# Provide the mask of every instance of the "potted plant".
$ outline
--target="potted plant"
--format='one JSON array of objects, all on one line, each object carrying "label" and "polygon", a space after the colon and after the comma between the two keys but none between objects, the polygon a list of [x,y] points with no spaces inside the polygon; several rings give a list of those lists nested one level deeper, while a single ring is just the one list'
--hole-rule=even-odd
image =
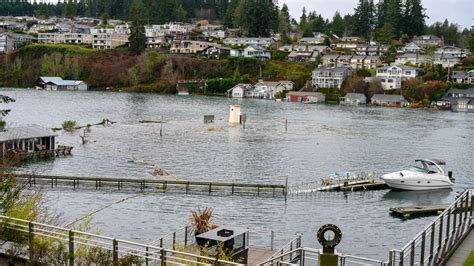
[{"label": "potted plant", "polygon": [[[193,227],[195,237],[196,236],[206,232],[210,230],[213,213],[213,209],[211,208],[205,208],[202,212],[199,208],[197,211],[192,211],[192,213],[190,221]],[[196,237],[196,242],[201,246],[203,246],[207,243],[198,243],[204,241],[199,241]]]},{"label": "potted plant", "polygon": [[0,121],[0,131],[4,131],[5,128],[7,123],[5,122],[7,121],[1,120]]}]

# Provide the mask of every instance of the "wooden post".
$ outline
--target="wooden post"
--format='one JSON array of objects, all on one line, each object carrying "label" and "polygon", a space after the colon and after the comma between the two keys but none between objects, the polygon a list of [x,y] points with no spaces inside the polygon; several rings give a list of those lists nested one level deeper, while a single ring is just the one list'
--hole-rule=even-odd
[{"label": "wooden post", "polygon": [[234,193],[234,186],[235,186],[233,182],[232,184],[232,196]]},{"label": "wooden post", "polygon": [[287,201],[288,187],[288,176],[286,176],[285,186],[284,191],[285,198],[285,202]]},{"label": "wooden post", "polygon": [[118,266],[118,241],[115,239],[113,239],[113,264],[114,266]]},{"label": "wooden post", "polygon": [[272,245],[270,245],[272,252],[274,249],[274,232],[272,229],[271,234],[271,239],[270,237],[271,243],[270,244]]},{"label": "wooden post", "polygon": [[415,259],[414,261],[415,257],[415,241],[412,241],[411,246],[410,262],[410,265],[415,265],[414,263]]},{"label": "wooden post", "polygon": [[188,227],[186,224],[185,229],[185,236],[184,241],[185,247],[187,247],[188,235]]},{"label": "wooden post", "polygon": [[160,238],[160,247],[163,248],[163,238]]},{"label": "wooden post", "polygon": [[173,232],[173,241],[172,246],[173,250],[175,250],[176,236],[176,232]]},{"label": "wooden post", "polygon": [[69,265],[74,265],[74,256],[75,258],[74,252],[75,254],[74,245],[74,234],[72,230],[69,230]]},{"label": "wooden post", "polygon": [[34,235],[33,229],[34,230],[32,221],[31,223],[30,221],[28,224],[28,232],[29,250],[29,261],[33,266],[34,262],[34,245],[33,241]]},{"label": "wooden post", "polygon": [[285,119],[285,132],[287,132],[288,126],[288,121],[289,120]]},{"label": "wooden post", "polygon": [[163,131],[163,116],[161,117],[160,130],[160,137],[162,137]]},{"label": "wooden post", "polygon": [[162,247],[161,252],[161,266],[166,266],[166,253],[164,249]]},{"label": "wooden post", "polygon": [[149,264],[149,258],[148,260],[149,252],[148,254],[149,249],[147,246],[145,250],[146,251],[145,256],[145,265],[148,266]]},{"label": "wooden post", "polygon": [[209,186],[209,194],[211,194],[212,190],[212,184],[210,181]]},{"label": "wooden post", "polygon": [[186,194],[188,194],[189,188],[189,184],[191,183],[187,182],[186,187]]}]

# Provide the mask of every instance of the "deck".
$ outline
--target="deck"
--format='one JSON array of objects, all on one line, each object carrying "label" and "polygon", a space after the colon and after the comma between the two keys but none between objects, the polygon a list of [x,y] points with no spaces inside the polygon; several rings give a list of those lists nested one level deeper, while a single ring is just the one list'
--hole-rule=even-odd
[{"label": "deck", "polygon": [[433,215],[438,215],[442,213],[448,206],[449,205],[435,205],[433,206],[407,206],[390,208],[390,213],[394,215],[399,215],[405,218],[406,219],[408,219],[414,216]]},{"label": "deck", "polygon": [[22,161],[34,159],[49,158],[71,155],[73,147],[69,146],[59,146],[55,149],[51,150],[44,150],[25,153],[13,153],[11,158],[15,161]]},{"label": "deck", "polygon": [[446,264],[446,266],[454,266],[463,265],[466,260],[471,252],[474,251],[474,230],[471,229],[471,230],[467,236],[457,249],[455,251]]},{"label": "deck", "polygon": [[[248,261],[247,265],[257,265],[272,256],[275,252],[275,251],[268,248],[249,246]],[[185,248],[184,252],[200,255],[200,250],[198,245],[197,244],[193,244]]]}]

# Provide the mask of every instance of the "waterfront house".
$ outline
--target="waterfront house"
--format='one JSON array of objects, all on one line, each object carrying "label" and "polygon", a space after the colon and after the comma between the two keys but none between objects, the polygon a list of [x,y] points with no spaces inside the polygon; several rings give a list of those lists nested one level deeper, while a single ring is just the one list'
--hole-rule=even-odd
[{"label": "waterfront house", "polygon": [[441,101],[436,103],[446,109],[450,109],[451,111],[458,112],[474,112],[474,88],[467,89],[451,89],[443,95]]},{"label": "waterfront house", "polygon": [[325,37],[323,36],[319,36],[317,37],[305,37],[298,40],[298,44],[309,45],[320,44],[324,43]]},{"label": "waterfront house", "polygon": [[474,98],[452,98],[450,101],[450,105],[451,111],[456,112],[474,113]]},{"label": "waterfront house", "polygon": [[401,65],[393,65],[391,66],[386,66],[377,68],[376,77],[380,79],[382,86],[384,90],[401,89],[402,81],[415,78],[419,75],[419,69],[412,67]]},{"label": "waterfront house", "polygon": [[185,96],[189,95],[189,90],[192,89],[196,89],[202,91],[204,90],[206,86],[206,82],[203,80],[181,80],[177,82],[176,88],[177,94],[181,96]]},{"label": "waterfront house", "polygon": [[343,97],[341,97],[340,102],[340,104],[347,105],[364,105],[367,103],[367,99],[365,95],[362,93],[348,93]]},{"label": "waterfront house", "polygon": [[399,107],[404,106],[408,103],[402,95],[392,95],[380,94],[376,94],[372,96],[371,100],[371,104],[374,105],[378,106],[395,107]]},{"label": "waterfront house", "polygon": [[402,49],[403,52],[406,53],[411,53],[416,54],[423,53],[425,52],[423,48],[420,47],[420,46],[413,42],[406,44]]},{"label": "waterfront house", "polygon": [[88,90],[88,86],[85,82],[78,80],[64,80],[60,77],[40,77],[36,82],[36,86],[42,89],[46,90],[50,90],[54,91],[59,90],[77,90],[84,91]]},{"label": "waterfront house", "polygon": [[291,91],[286,94],[286,101],[291,102],[313,103],[324,103],[325,101],[325,95],[320,92],[313,92],[295,91]]},{"label": "waterfront house", "polygon": [[247,83],[239,83],[230,89],[226,92],[226,96],[234,98],[253,98],[254,96],[254,89],[252,85]]},{"label": "waterfront house", "polygon": [[417,36],[413,38],[413,43],[419,46],[420,47],[440,47],[444,45],[444,40],[434,35],[420,35],[422,36]]},{"label": "waterfront house", "polygon": [[53,151],[56,149],[55,142],[56,134],[47,129],[37,126],[24,126],[22,127],[8,128],[0,132],[0,151],[1,157],[0,159],[2,164],[6,162],[10,157],[8,157],[17,155],[21,157],[41,151]]},{"label": "waterfront house", "polygon": [[317,88],[335,88],[340,89],[341,86],[344,80],[352,74],[350,67],[319,67],[313,71],[312,76],[312,85]]},{"label": "waterfront house", "polygon": [[470,84],[474,84],[474,70],[472,70],[468,72],[468,83]]},{"label": "waterfront house", "polygon": [[253,97],[257,98],[270,99],[275,99],[275,96],[286,91],[289,91],[293,89],[294,83],[291,81],[287,81],[283,80],[279,81],[266,81],[260,80],[255,84],[255,88],[253,93]]}]

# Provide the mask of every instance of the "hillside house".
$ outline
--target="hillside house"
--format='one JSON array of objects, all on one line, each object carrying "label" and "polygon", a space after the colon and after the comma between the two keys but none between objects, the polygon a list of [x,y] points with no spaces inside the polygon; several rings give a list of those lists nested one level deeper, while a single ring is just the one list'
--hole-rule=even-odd
[{"label": "hillside house", "polygon": [[450,67],[454,67],[455,65],[460,63],[461,59],[459,57],[448,54],[435,54],[433,58],[433,64],[436,65],[442,65],[442,67],[446,68]]},{"label": "hillside house", "polygon": [[382,62],[379,56],[366,56],[363,62],[363,67],[369,69],[373,69],[381,65],[382,63]]},{"label": "hillside house", "polygon": [[321,59],[321,63],[323,66],[330,67],[336,67],[337,65],[337,60],[340,55],[336,54],[325,54]]},{"label": "hillside house", "polygon": [[317,88],[335,88],[340,89],[343,82],[346,78],[352,75],[352,73],[349,67],[319,67],[313,71],[312,76],[312,85]]},{"label": "hillside house", "polygon": [[209,42],[198,41],[184,40],[176,40],[172,42],[170,49],[170,53],[181,54],[199,54],[203,52],[206,49],[213,46],[217,46],[217,44]]},{"label": "hillside house", "polygon": [[273,38],[227,38],[222,42],[226,45],[231,46],[237,45],[238,46],[260,46],[266,48],[270,47],[275,41]]},{"label": "hillside house", "polygon": [[409,53],[416,54],[423,53],[426,51],[423,48],[413,42],[406,44],[402,49],[403,52],[405,53]]},{"label": "hillside house", "polygon": [[20,34],[8,32],[3,32],[5,33],[0,33],[0,53],[7,53],[13,50],[18,48],[22,45],[24,44],[31,43],[34,39],[34,37],[26,34]]},{"label": "hillside house", "polygon": [[417,77],[419,73],[419,69],[407,66],[401,65],[394,65],[390,66],[386,66],[377,68],[376,77],[380,79],[382,86],[384,90],[401,89],[402,81],[411,79]]},{"label": "hillside house", "polygon": [[413,38],[413,43],[414,43],[420,47],[442,47],[444,44],[444,40],[434,35],[420,35],[422,36],[417,36]]},{"label": "hillside house", "polygon": [[431,57],[427,55],[418,54],[410,53],[400,55],[396,56],[395,63],[397,65],[403,65],[408,63],[414,65],[427,64],[431,64],[432,62],[432,57]]},{"label": "hillside house", "polygon": [[435,50],[435,55],[446,55],[454,57],[463,58],[468,56],[472,54],[471,53],[468,49],[464,49],[453,46],[445,46]]},{"label": "hillside house", "polygon": [[275,99],[275,96],[283,92],[292,90],[294,85],[295,84],[291,81],[268,81],[258,80],[260,81],[256,83],[254,87],[254,93],[253,97],[257,98],[268,99]]}]

